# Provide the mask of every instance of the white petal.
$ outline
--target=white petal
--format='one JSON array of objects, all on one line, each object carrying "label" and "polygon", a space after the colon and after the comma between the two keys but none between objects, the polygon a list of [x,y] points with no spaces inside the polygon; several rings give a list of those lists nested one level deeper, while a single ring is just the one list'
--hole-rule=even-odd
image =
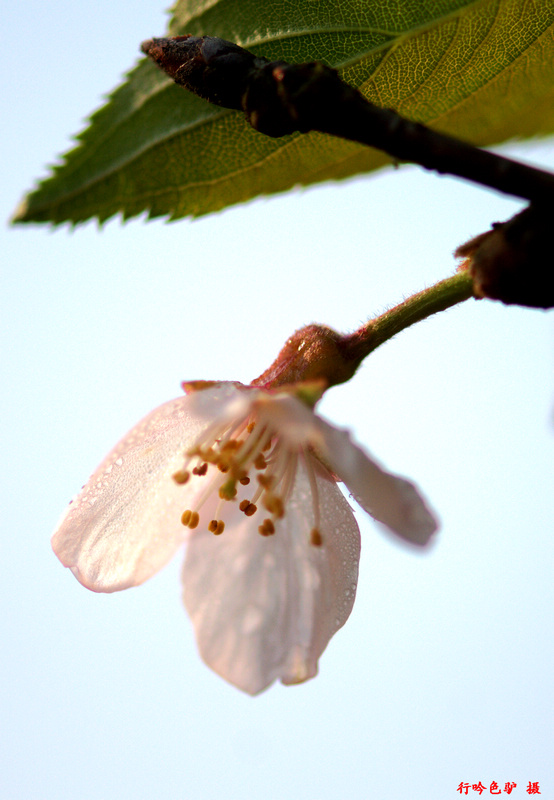
[{"label": "white petal", "polygon": [[279,432],[279,439],[293,449],[302,447],[309,443],[315,447],[322,443],[322,438],[318,426],[318,418],[314,415],[313,411],[296,397],[284,392],[274,395],[259,391],[256,395],[252,395],[252,405],[262,425],[266,424]]},{"label": "white petal", "polygon": [[426,545],[431,536],[437,529],[437,522],[415,485],[406,479],[394,475],[384,470],[366,453],[352,442],[347,431],[340,431],[319,418],[320,429],[326,442],[322,454],[325,460],[333,471],[345,484],[355,499],[366,512],[403,538],[418,545]]},{"label": "white petal", "polygon": [[173,400],[152,411],[120,441],[98,468],[65,512],[52,538],[53,549],[64,565],[72,570],[79,581],[89,589],[101,592],[112,592],[142,583],[165,565],[184,540],[186,530],[179,521],[192,489],[191,485],[179,486],[170,477],[183,465],[184,453],[213,419],[214,412],[232,401],[238,390],[231,384],[219,384],[202,392]]},{"label": "white petal", "polygon": [[190,404],[190,413],[212,422],[217,419],[221,423],[237,421],[248,416],[252,402],[252,398],[260,391],[236,382],[221,382],[213,384],[210,388],[192,392],[186,396]]},{"label": "white petal", "polygon": [[332,636],[348,618],[354,601],[357,579],[360,544],[358,527],[349,506],[336,484],[315,465],[322,521],[320,528],[324,543],[319,548],[309,543],[313,510],[309,483],[304,466],[299,466],[295,486],[287,504],[285,517],[278,522],[274,536],[263,537],[256,531],[264,516],[262,508],[250,519],[240,513],[234,504],[223,534],[218,536],[199,530],[190,538],[183,573],[185,604],[191,618],[202,658],[219,675],[245,692],[257,694],[279,678],[284,683],[298,683],[316,675],[318,659]]}]

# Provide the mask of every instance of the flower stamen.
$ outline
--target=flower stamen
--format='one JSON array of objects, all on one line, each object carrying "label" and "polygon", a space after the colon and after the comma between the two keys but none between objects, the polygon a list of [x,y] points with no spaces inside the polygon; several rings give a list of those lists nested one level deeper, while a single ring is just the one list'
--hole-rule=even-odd
[{"label": "flower stamen", "polygon": [[323,539],[319,530],[314,527],[310,533],[310,542],[312,546],[320,547],[323,543]]},{"label": "flower stamen", "polygon": [[[262,451],[269,440],[271,442],[272,435],[265,426],[256,435],[247,437],[245,441],[240,443],[242,446],[235,455],[234,462],[237,469],[241,467],[247,471],[250,464],[255,463],[260,456],[263,459]],[[257,467],[259,470],[263,467]]]},{"label": "flower stamen", "polygon": [[263,470],[267,467],[267,463],[263,454],[259,453],[255,459],[254,462],[254,467],[258,470]]},{"label": "flower stamen", "polygon": [[231,500],[235,498],[237,493],[236,485],[236,481],[233,479],[229,479],[220,487],[219,492],[219,497],[224,500]]},{"label": "flower stamen", "polygon": [[298,456],[296,452],[289,452],[287,458],[283,475],[283,485],[281,489],[281,496],[285,504],[292,490],[294,483],[297,471]]},{"label": "flower stamen", "polygon": [[224,530],[225,526],[223,520],[212,519],[208,525],[208,530],[215,535],[220,535]]},{"label": "flower stamen", "polygon": [[269,536],[275,533],[275,529],[274,524],[271,519],[265,519],[262,524],[258,528],[258,532],[263,536]]},{"label": "flower stamen", "polygon": [[172,477],[175,482],[180,485],[186,484],[190,478],[190,472],[184,469],[181,469],[174,473]]},{"label": "flower stamen", "polygon": [[181,519],[182,524],[190,529],[194,529],[198,526],[199,522],[199,513],[196,511],[192,511],[188,509],[182,514]]},{"label": "flower stamen", "polygon": [[256,478],[263,490],[264,489],[270,489],[275,483],[275,475],[268,473],[259,473]]},{"label": "flower stamen", "polygon": [[[209,466],[217,468],[193,507],[182,514],[182,524],[192,529],[198,525],[198,513],[207,499],[217,491],[219,501],[214,517],[208,522],[208,530],[218,536],[224,529],[224,523],[220,516],[223,503],[232,501],[238,496],[237,485],[246,486],[251,482],[250,469],[255,468],[258,485],[251,499],[243,499],[239,505],[240,511],[249,517],[257,513],[259,500],[271,517],[263,521],[258,530],[264,536],[275,534],[275,522],[285,516],[286,502],[294,484],[297,462],[297,454],[294,448],[290,449],[277,437],[274,430],[263,420],[259,421],[251,415],[237,424],[229,423],[211,426],[187,453],[183,467],[175,473],[174,480],[178,483],[187,483],[191,475],[199,477],[207,475]],[[197,459],[196,465],[189,471],[189,465],[193,459]],[[318,528],[318,517],[314,521],[314,529]],[[220,472],[227,476],[221,483]],[[314,534],[313,538],[315,542],[319,538]]]},{"label": "flower stamen", "polygon": [[308,452],[303,447],[302,454],[303,460],[310,484],[311,492],[314,526],[311,531],[310,536],[310,541],[313,546],[322,546],[323,540],[319,529],[320,525],[319,491],[318,490],[317,481],[313,465]]},{"label": "flower stamen", "polygon": [[284,504],[282,498],[267,491],[266,491],[262,501],[265,508],[274,516],[281,519],[284,515]]}]

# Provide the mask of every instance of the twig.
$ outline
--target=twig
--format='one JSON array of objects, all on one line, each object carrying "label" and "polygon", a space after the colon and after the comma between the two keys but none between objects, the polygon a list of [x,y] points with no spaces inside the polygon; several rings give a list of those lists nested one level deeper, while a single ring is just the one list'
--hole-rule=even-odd
[{"label": "twig", "polygon": [[535,202],[552,204],[554,196],[554,175],[486,151],[407,119],[392,110],[379,107],[366,100],[358,91],[341,80],[336,71],[319,62],[292,65],[282,61],[272,62],[256,56],[235,44],[213,37],[185,36],[151,39],[142,44],[141,49],[179,84],[203,98],[220,106],[244,111],[249,122],[258,131],[275,138],[298,131],[304,133],[314,130],[361,143],[384,151],[397,160],[417,163],[430,170],[457,176],[504,193]]}]

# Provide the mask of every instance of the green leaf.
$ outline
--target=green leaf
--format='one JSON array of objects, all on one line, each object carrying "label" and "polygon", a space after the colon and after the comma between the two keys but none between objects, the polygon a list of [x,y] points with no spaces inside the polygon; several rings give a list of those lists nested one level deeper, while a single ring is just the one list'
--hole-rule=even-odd
[{"label": "green leaf", "polygon": [[[298,0],[178,0],[173,12],[169,35],[186,33],[215,35],[236,42],[262,56],[296,62],[318,59],[338,68],[346,81],[356,86],[373,102],[482,146],[554,131],[554,82],[551,75],[554,52],[554,3],[543,0]],[[147,211],[151,217],[165,215],[175,218],[205,214],[261,195],[372,170],[391,162],[383,153],[319,133],[271,139],[250,129],[240,112],[219,109],[177,87],[151,63],[143,60],[104,106],[92,116],[90,127],[78,137],[79,145],[66,154],[64,162],[20,205],[15,222],[80,222],[96,215],[102,222],[120,211],[125,218]]]}]

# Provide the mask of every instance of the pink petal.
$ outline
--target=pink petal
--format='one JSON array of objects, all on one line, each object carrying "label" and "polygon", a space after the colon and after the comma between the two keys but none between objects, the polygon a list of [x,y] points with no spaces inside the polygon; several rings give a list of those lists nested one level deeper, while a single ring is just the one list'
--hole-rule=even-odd
[{"label": "pink petal", "polygon": [[149,414],[120,441],[98,468],[65,512],[52,538],[53,549],[63,564],[71,569],[79,581],[89,589],[100,592],[112,592],[142,583],[165,565],[184,541],[186,529],[181,525],[180,518],[190,496],[190,485],[178,486],[171,477],[183,464],[184,454],[200,433],[208,427],[210,417],[232,400],[238,390],[230,384],[219,384],[205,392],[178,398],[161,406]]},{"label": "pink petal", "polygon": [[336,484],[318,465],[314,465],[322,520],[320,528],[324,543],[319,547],[310,544],[310,532],[313,525],[313,508],[309,481],[304,466],[299,464],[295,486],[287,504],[285,517],[277,522],[275,535],[263,537],[256,531],[264,516],[262,508],[250,519],[240,513],[235,502],[227,513],[225,531],[219,537],[200,529],[191,536],[183,571],[184,601],[194,627],[200,653],[205,662],[223,678],[249,694],[258,694],[278,678],[284,683],[298,683],[316,676],[319,658],[333,634],[344,624],[351,611],[355,596],[360,546],[358,527],[350,508]]},{"label": "pink petal", "polygon": [[322,455],[332,470],[345,484],[359,505],[374,518],[406,540],[419,545],[427,544],[431,536],[437,529],[437,521],[414,484],[403,478],[394,475],[384,470],[366,453],[351,441],[348,432],[337,429],[320,419],[320,428],[325,440],[325,446]]}]

